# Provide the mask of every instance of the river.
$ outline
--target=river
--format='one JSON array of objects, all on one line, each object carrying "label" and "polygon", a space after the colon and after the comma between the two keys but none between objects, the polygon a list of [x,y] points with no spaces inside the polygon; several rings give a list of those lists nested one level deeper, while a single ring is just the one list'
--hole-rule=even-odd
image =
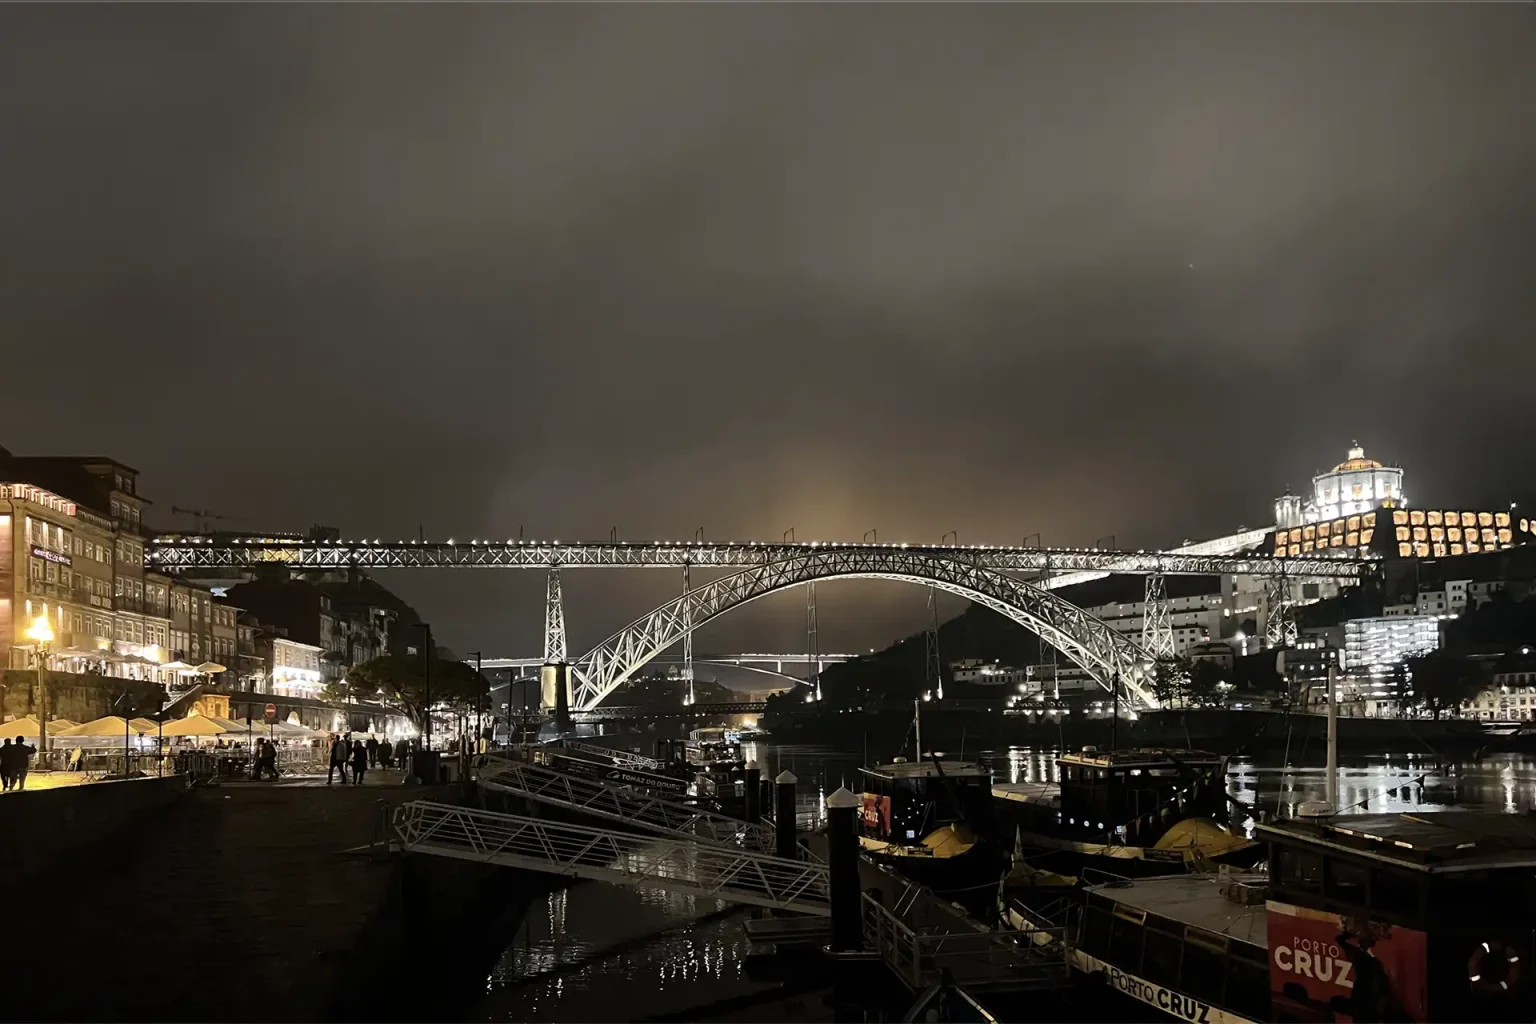
[{"label": "river", "polygon": [[[833,1021],[833,1011],[817,992],[798,993],[747,976],[743,913],[721,902],[584,882],[539,899],[496,966],[471,1016],[476,1021],[637,1021],[642,1020]],[[1441,765],[1424,754],[1401,753],[1341,758],[1340,803],[1354,814],[1466,808],[1514,812],[1536,805],[1536,755],[1494,754],[1477,761]],[[1235,758],[1230,762],[1229,791],[1241,803],[1286,817],[1301,802],[1324,796],[1323,751],[1313,750],[1293,754],[1290,764]],[[798,779],[801,814],[824,816],[824,798],[844,782],[855,785],[862,754],[821,747],[760,747],[746,752],[769,771],[791,770]],[[1054,749],[1009,748],[980,754],[1000,781],[1054,780]]]}]

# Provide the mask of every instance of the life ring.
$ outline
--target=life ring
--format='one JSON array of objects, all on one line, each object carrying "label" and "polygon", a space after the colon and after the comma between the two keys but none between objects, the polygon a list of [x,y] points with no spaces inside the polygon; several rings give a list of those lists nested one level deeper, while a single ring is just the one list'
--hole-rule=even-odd
[{"label": "life ring", "polygon": [[1468,960],[1468,980],[1473,991],[1485,995],[1502,995],[1515,990],[1521,981],[1520,956],[1515,949],[1498,940],[1484,941],[1474,948]]}]

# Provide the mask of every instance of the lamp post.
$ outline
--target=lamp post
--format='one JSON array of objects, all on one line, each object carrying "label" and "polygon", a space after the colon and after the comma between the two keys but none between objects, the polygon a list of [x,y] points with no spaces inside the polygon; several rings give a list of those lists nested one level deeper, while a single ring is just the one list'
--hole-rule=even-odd
[{"label": "lamp post", "polygon": [[46,615],[41,615],[36,617],[25,635],[36,644],[37,697],[36,701],[39,732],[38,748],[40,770],[46,759],[48,748],[46,694],[46,663],[51,645],[55,637]]},{"label": "lamp post", "polygon": [[481,696],[479,692],[479,683],[482,677],[482,651],[469,652],[467,656],[474,656],[476,668],[476,688],[475,713],[476,731],[474,737],[473,749],[472,753],[478,754],[483,725],[481,709]]}]

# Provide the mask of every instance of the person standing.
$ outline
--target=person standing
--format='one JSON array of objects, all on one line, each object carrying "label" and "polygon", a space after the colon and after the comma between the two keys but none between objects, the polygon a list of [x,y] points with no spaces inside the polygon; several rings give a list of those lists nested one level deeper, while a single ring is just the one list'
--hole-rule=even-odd
[{"label": "person standing", "polygon": [[368,766],[368,753],[362,741],[354,741],[352,756],[353,784],[358,785],[362,784],[365,771]]},{"label": "person standing", "polygon": [[29,767],[30,758],[35,752],[35,748],[27,745],[23,739],[17,738],[13,746],[14,769],[13,767],[15,789],[24,790]]},{"label": "person standing", "polygon": [[11,738],[6,738],[0,746],[0,783],[3,783],[3,792],[11,791],[14,779],[14,753]]},{"label": "person standing", "polygon": [[379,744],[376,738],[370,735],[367,740],[365,745],[367,756],[368,767],[372,768],[378,766],[378,760]]}]

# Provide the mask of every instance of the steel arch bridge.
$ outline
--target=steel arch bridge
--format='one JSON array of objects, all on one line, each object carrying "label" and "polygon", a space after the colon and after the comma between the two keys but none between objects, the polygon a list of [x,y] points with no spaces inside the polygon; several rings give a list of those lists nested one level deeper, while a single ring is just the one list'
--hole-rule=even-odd
[{"label": "steel arch bridge", "polygon": [[888,579],[935,587],[979,603],[1023,625],[1077,662],[1107,691],[1117,676],[1133,704],[1152,708],[1158,706],[1149,686],[1153,660],[1142,648],[1094,616],[1041,587],[972,563],[913,549],[827,548],[806,551],[701,585],[664,604],[619,631],[572,664],[573,690],[571,705],[574,711],[590,711],[651,659],[711,619],[772,592],[815,581],[838,578]]}]

